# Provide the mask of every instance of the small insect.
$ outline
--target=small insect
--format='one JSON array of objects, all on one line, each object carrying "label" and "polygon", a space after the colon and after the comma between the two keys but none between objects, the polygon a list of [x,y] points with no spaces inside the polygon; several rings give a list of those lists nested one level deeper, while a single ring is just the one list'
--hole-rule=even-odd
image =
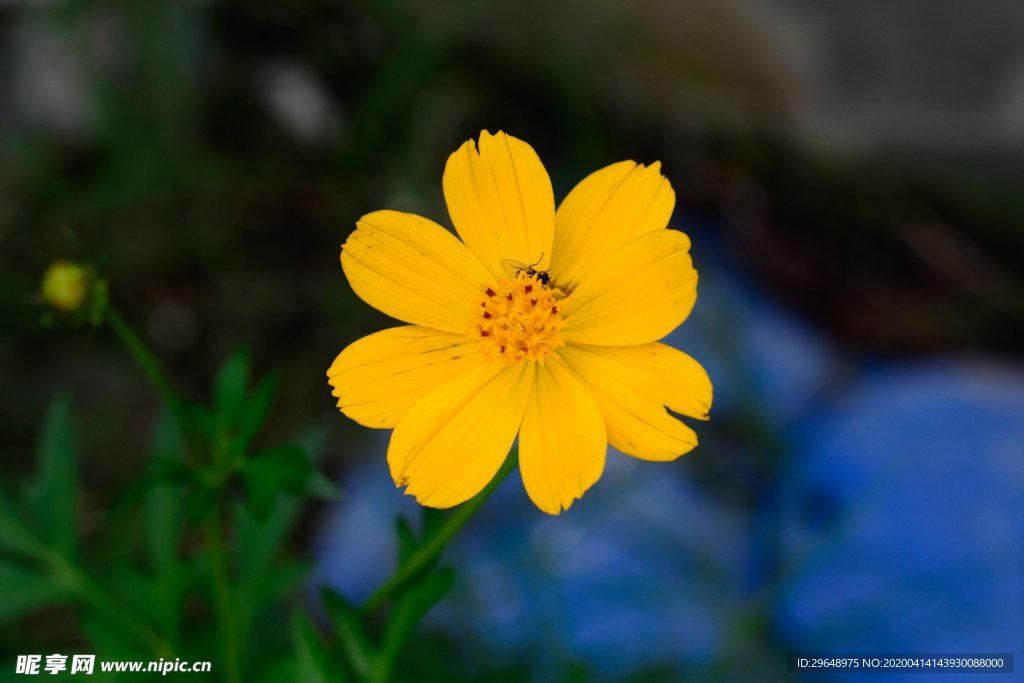
[{"label": "small insect", "polygon": [[529,265],[514,259],[502,259],[501,266],[509,277],[516,277],[520,272],[524,273],[529,277],[536,277],[544,287],[550,285],[550,276],[548,271],[535,269],[543,259],[544,254],[542,253],[539,259],[534,263]]}]

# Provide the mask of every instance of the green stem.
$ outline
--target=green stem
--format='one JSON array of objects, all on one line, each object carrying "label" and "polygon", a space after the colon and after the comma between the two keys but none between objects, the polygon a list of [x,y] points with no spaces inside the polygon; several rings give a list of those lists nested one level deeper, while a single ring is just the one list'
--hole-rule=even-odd
[{"label": "green stem", "polygon": [[518,460],[518,451],[513,451],[507,458],[499,471],[486,488],[469,501],[460,506],[424,544],[418,547],[388,580],[374,593],[369,597],[360,610],[364,614],[368,614],[376,609],[410,579],[430,565],[439,555],[451,540],[469,521],[505,478],[516,467]]},{"label": "green stem", "polygon": [[241,683],[241,670],[240,641],[233,597],[229,581],[227,557],[223,541],[218,511],[210,514],[205,524],[205,544],[213,582],[215,607],[220,625],[225,661],[226,680],[230,683]]},{"label": "green stem", "polygon": [[[226,680],[230,683],[241,683],[241,647],[233,595],[229,581],[228,566],[220,518],[221,511],[218,505],[218,510],[212,513],[205,524],[205,547],[210,567],[213,586],[214,604],[221,630],[225,661]],[[202,453],[185,411],[183,404],[157,359],[127,321],[112,307],[107,308],[106,319],[127,349],[153,385],[175,420],[185,440],[188,453],[198,460]]]},{"label": "green stem", "polygon": [[181,401],[157,359],[126,320],[110,305],[106,311],[106,318],[110,325],[157,391],[163,401],[170,411],[191,452],[195,452],[195,444],[192,437],[192,431]]}]

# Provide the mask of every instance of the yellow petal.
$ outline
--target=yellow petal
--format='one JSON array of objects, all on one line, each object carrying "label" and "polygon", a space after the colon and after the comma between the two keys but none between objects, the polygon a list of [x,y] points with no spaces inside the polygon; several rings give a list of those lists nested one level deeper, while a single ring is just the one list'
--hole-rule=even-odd
[{"label": "yellow petal", "polygon": [[551,257],[555,210],[551,181],[539,158],[530,145],[502,132],[492,135],[485,131],[480,133],[479,152],[473,140],[468,141],[449,157],[443,176],[443,189],[451,219],[459,235],[496,278],[504,277],[501,261],[511,259],[527,264],[541,263],[536,268],[543,270]]},{"label": "yellow petal", "polygon": [[618,347],[571,345],[559,350],[560,357],[589,390],[604,415],[609,443],[624,452],[643,459],[664,461],[673,459],[697,446],[697,436],[691,429],[666,411],[665,406],[676,413],[705,420],[712,401],[712,386],[708,375],[699,363],[685,353],[661,343],[653,343],[638,346]]},{"label": "yellow petal", "polygon": [[533,376],[528,362],[509,368],[496,363],[488,363],[453,379],[417,401],[400,420],[392,436],[388,451],[388,460],[392,475],[398,486],[407,485],[406,493],[415,496],[418,502],[426,506],[444,508],[462,503],[477,494],[496,474],[508,453],[521,423]]},{"label": "yellow petal", "polygon": [[341,256],[342,267],[353,289],[360,298],[379,310],[402,321],[452,333],[465,333],[474,302],[482,290],[492,279],[476,257],[452,234],[428,219],[412,214],[390,211],[377,211],[363,217],[343,246]]},{"label": "yellow petal", "polygon": [[449,380],[483,363],[479,341],[418,326],[405,326],[384,330],[359,339],[344,349],[337,357],[327,372],[334,396],[338,398],[338,406],[345,415],[365,426],[375,428],[393,428],[409,408],[421,397]]},{"label": "yellow petal", "polygon": [[544,512],[554,515],[567,508],[600,478],[604,465],[607,446],[604,418],[594,400],[583,386],[558,361],[550,359],[543,364],[538,364],[531,397],[527,405],[520,433],[520,468],[524,485],[531,499]]},{"label": "yellow petal", "polygon": [[658,230],[642,235],[613,252],[591,271],[563,303],[562,315],[568,319],[560,334],[567,343],[610,345],[633,345],[655,341],[667,335],[685,319],[693,307],[696,297],[697,274],[688,252],[691,243],[686,235],[674,230]]},{"label": "yellow petal", "polygon": [[629,161],[624,161],[596,171],[579,183],[562,202],[556,212],[554,240],[550,270],[559,287],[572,289],[585,279],[591,270],[614,251],[644,233],[665,228],[671,217],[675,202],[675,194],[668,180],[661,175],[659,161],[648,167]]}]

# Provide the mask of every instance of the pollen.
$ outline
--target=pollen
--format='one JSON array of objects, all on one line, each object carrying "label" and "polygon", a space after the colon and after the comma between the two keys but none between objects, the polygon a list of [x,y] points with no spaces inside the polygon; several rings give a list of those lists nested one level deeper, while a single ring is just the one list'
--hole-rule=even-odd
[{"label": "pollen", "polygon": [[545,286],[538,275],[519,271],[514,278],[504,279],[492,287],[486,287],[480,295],[470,324],[469,335],[480,340],[481,350],[485,358],[513,365],[526,360],[541,361],[565,344],[559,331],[566,321],[560,313],[560,302],[564,295],[559,289],[549,285]]}]

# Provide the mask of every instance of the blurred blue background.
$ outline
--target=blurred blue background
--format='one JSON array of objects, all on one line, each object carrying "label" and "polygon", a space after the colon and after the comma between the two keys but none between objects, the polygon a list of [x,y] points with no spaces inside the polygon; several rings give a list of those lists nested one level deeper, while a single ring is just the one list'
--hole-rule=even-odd
[{"label": "blurred blue background", "polygon": [[[402,665],[418,680],[541,681],[794,681],[785,659],[791,652],[1007,652],[1024,644],[1024,55],[1024,5],[1014,0],[982,0],[974,4],[752,0],[485,2],[250,0],[114,2],[2,0],[0,4],[0,265],[0,371],[9,390],[0,395],[4,477],[24,475],[41,409],[57,388],[68,388],[81,408],[87,489],[82,528],[94,534],[114,490],[139,476],[158,403],[109,337],[40,324],[35,298],[40,270],[55,257],[90,258],[109,278],[113,295],[189,394],[208,390],[212,369],[238,344],[247,344],[259,369],[282,368],[282,393],[271,429],[281,435],[320,426],[328,431],[327,467],[347,492],[341,503],[309,507],[292,548],[316,558],[315,578],[357,599],[369,594],[394,564],[393,516],[420,514],[392,485],[383,459],[387,436],[352,425],[335,411],[323,374],[340,347],[390,323],[352,295],[338,267],[338,248],[361,214],[383,207],[411,211],[448,223],[439,182],[447,154],[482,129],[503,129],[535,145],[561,198],[585,174],[620,159],[661,160],[679,198],[672,225],[690,234],[701,280],[695,313],[669,340],[707,366],[717,390],[710,423],[697,424],[701,447],[672,465],[643,463],[613,453],[602,481],[565,515],[542,517],[513,476],[445,556],[460,571],[454,594],[438,607]],[[21,627],[0,629],[3,651],[59,640],[66,618],[45,612]],[[854,681],[859,675],[830,674],[805,680]]]}]

